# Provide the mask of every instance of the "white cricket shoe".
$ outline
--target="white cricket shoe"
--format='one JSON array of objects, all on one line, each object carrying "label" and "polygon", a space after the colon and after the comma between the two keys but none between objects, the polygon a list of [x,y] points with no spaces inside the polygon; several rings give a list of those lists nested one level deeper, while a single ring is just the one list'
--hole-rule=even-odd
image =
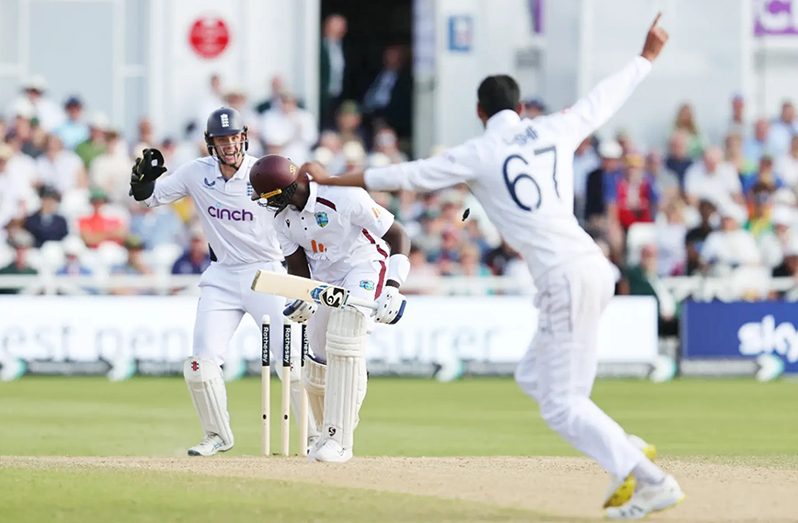
[{"label": "white cricket shoe", "polygon": [[[627,477],[623,478],[611,477],[609,486],[605,496],[604,508],[621,506],[630,500],[636,489],[637,483],[637,479],[631,472]],[[655,446],[634,435],[628,435],[628,440],[636,447],[641,450],[646,457],[653,462],[658,454]]]},{"label": "white cricket shoe", "polygon": [[661,511],[675,506],[684,499],[685,495],[673,476],[667,474],[661,483],[653,484],[640,482],[635,492],[629,501],[620,507],[610,507],[605,510],[605,516],[612,520],[638,520],[653,512]]},{"label": "white cricket shoe", "polygon": [[338,442],[332,439],[326,439],[312,448],[308,454],[308,460],[312,461],[336,463],[344,463],[350,460],[353,455],[351,450],[343,448]]},{"label": "white cricket shoe", "polygon": [[198,444],[188,449],[187,453],[190,456],[211,456],[221,452],[225,452],[233,447],[233,443],[225,444],[224,440],[218,435],[214,433],[208,433],[204,439]]}]

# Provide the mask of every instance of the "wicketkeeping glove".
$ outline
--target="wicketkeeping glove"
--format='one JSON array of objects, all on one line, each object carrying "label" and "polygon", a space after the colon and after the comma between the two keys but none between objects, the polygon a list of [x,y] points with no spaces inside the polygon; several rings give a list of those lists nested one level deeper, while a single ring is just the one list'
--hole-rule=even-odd
[{"label": "wicketkeeping glove", "polygon": [[287,318],[296,323],[306,323],[316,311],[318,307],[316,304],[302,301],[303,300],[295,300],[287,305],[284,310],[283,313]]},{"label": "wicketkeeping glove", "polygon": [[396,287],[390,286],[386,286],[376,301],[377,309],[374,318],[376,322],[387,324],[395,324],[400,320],[405,310],[406,303],[406,299],[399,291]]},{"label": "wicketkeeping glove", "polygon": [[167,169],[164,165],[165,161],[163,155],[158,149],[152,148],[143,149],[142,157],[137,158],[132,169],[131,184],[144,183],[152,182],[164,173]]}]

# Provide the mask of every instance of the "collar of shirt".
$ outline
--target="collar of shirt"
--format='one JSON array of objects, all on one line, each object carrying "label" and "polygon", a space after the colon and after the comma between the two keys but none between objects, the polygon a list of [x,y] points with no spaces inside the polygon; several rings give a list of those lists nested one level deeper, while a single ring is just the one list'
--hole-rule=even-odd
[{"label": "collar of shirt", "polygon": [[305,212],[314,213],[315,211],[317,194],[318,192],[318,185],[316,182],[310,181],[308,185],[309,193],[307,201],[305,207],[299,212]]},{"label": "collar of shirt", "polygon": [[[248,170],[243,167],[247,159],[245,154],[244,160],[243,158],[241,165],[231,178],[227,179],[226,181],[236,180],[240,180],[245,178],[248,174]],[[220,160],[216,159],[217,164],[215,168],[216,178],[225,178],[221,170],[221,165]]]},{"label": "collar of shirt", "polygon": [[487,131],[500,130],[505,127],[519,123],[521,119],[518,113],[513,110],[506,109],[498,112],[492,116],[487,120],[486,129]]}]

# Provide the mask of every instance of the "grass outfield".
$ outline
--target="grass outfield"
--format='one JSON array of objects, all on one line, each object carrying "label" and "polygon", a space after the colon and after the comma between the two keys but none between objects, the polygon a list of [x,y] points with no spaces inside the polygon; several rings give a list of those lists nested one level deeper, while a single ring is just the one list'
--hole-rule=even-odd
[{"label": "grass outfield", "polygon": [[[102,378],[27,377],[19,381],[0,384],[0,457],[0,487],[7,502],[0,503],[0,521],[40,521],[54,515],[58,521],[183,521],[195,519],[202,521],[240,521],[256,519],[271,521],[515,521],[576,521],[580,520],[499,503],[458,501],[438,497],[346,487],[325,486],[307,497],[308,483],[302,481],[226,476],[222,483],[214,476],[178,469],[184,461],[185,448],[200,439],[198,424],[182,378],[140,378],[113,384]],[[683,380],[662,384],[630,380],[598,381],[593,399],[628,430],[656,443],[661,455],[720,464],[742,463],[790,470],[798,469],[796,450],[798,381],[782,381],[763,384],[748,380]],[[536,406],[508,379],[466,380],[444,384],[429,380],[373,379],[358,428],[356,456],[576,456],[574,451],[548,430],[538,416]],[[236,445],[230,453],[203,462],[221,463],[259,454],[259,379],[246,379],[227,386]],[[23,466],[9,456],[126,456],[178,458],[150,471],[145,464],[126,469],[95,466],[65,466],[60,460]],[[278,411],[279,387],[275,382],[273,413]],[[271,438],[276,449],[279,441],[276,423]]]}]

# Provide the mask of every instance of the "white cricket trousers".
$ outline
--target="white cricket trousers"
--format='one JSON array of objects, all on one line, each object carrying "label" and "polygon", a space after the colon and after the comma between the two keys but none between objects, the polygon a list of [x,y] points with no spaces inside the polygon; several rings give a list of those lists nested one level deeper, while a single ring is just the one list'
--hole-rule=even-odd
[{"label": "white cricket trousers", "polygon": [[590,396],[597,370],[597,341],[600,316],[613,294],[614,280],[608,261],[602,255],[593,255],[551,270],[536,282],[539,289],[534,301],[539,313],[538,331],[515,371],[515,379],[524,392],[537,401],[544,421],[574,447],[596,461],[608,472],[618,478],[625,478],[644,457],[641,451],[630,443],[623,429],[591,400]]},{"label": "white cricket trousers", "polygon": [[198,303],[193,342],[193,356],[212,360],[221,365],[229,342],[245,313],[249,313],[259,326],[262,315],[268,314],[271,320],[272,334],[270,342],[273,361],[280,361],[282,357],[282,334],[284,298],[251,290],[251,284],[257,270],[262,269],[282,273],[286,272],[280,262],[265,262],[257,264],[234,266],[211,263],[209,268],[203,273],[199,284],[201,291]]}]

